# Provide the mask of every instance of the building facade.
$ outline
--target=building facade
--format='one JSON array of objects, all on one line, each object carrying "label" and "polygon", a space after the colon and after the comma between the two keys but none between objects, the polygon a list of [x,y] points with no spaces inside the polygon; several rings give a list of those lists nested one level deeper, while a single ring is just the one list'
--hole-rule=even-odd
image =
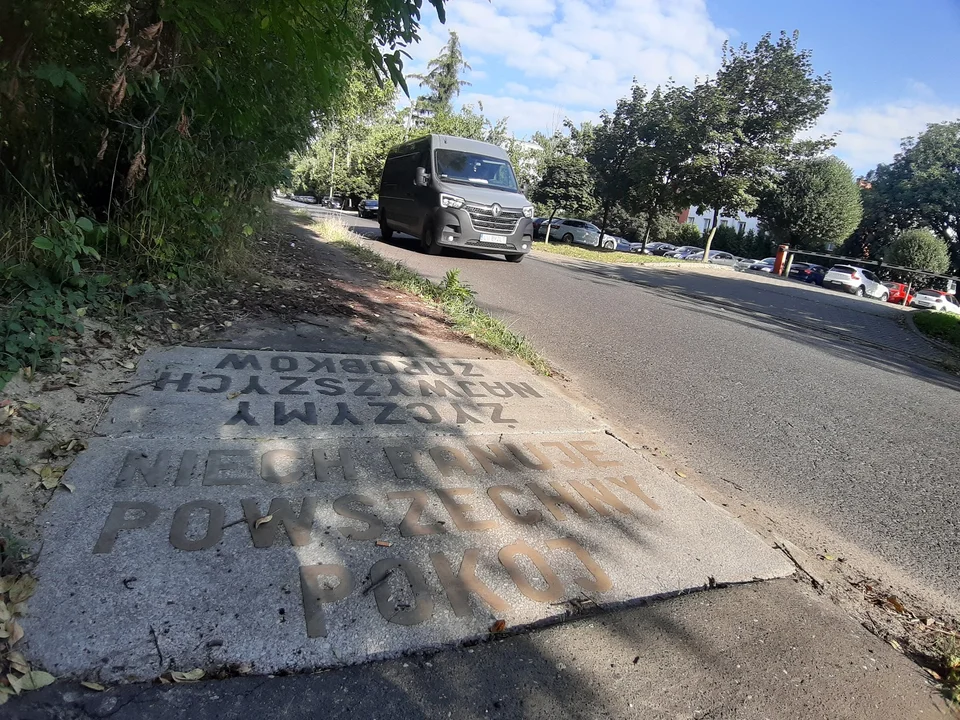
[{"label": "building facade", "polygon": [[[678,215],[678,222],[692,224],[702,231],[708,231],[712,225],[713,215],[713,209],[696,206],[691,206]],[[741,229],[744,233],[752,231],[756,233],[758,229],[758,222],[756,218],[752,218],[741,212],[736,217],[721,214],[718,219],[718,226],[728,226],[740,233]]]}]

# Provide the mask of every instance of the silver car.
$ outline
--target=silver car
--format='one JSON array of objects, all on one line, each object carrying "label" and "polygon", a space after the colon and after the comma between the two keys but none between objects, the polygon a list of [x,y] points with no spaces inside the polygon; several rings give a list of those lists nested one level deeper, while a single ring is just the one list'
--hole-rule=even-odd
[{"label": "silver car", "polygon": [[[590,222],[576,219],[563,219],[559,223],[555,220],[550,229],[551,239],[557,239],[567,243],[573,243],[593,247],[600,247],[600,229]],[[614,237],[606,236],[603,239],[603,247],[612,250],[617,246]]]},{"label": "silver car", "polygon": [[889,297],[889,289],[881,283],[877,277],[871,272],[859,267],[843,265],[836,265],[827,272],[823,279],[823,287],[842,290],[861,297],[866,296],[879,299],[885,302]]}]

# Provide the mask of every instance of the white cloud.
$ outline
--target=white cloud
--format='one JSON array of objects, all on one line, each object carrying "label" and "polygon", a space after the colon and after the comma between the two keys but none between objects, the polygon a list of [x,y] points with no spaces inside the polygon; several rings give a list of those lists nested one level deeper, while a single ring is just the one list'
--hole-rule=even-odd
[{"label": "white cloud", "polygon": [[414,73],[439,51],[449,29],[458,32],[467,63],[487,65],[484,106],[491,115],[494,107],[510,107],[511,127],[522,134],[549,129],[559,108],[561,117],[595,118],[601,109],[613,109],[617,99],[626,93],[632,80],[651,86],[673,79],[682,84],[715,71],[719,63],[719,50],[728,33],[717,28],[709,16],[704,0],[457,0],[447,5],[447,26],[429,22],[423,31],[424,41],[415,51]]},{"label": "white cloud", "polygon": [[901,140],[906,137],[918,135],[931,123],[957,120],[960,116],[960,106],[935,101],[910,99],[876,106],[849,108],[834,105],[821,119],[815,131],[825,134],[840,133],[834,153],[850,165],[859,175],[873,168],[879,163],[889,163],[900,149]]}]

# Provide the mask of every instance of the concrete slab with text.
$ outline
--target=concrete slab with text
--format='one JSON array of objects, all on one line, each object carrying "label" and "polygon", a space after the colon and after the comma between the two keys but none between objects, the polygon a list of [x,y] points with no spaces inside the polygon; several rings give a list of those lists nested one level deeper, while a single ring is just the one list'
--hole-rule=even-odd
[{"label": "concrete slab with text", "polygon": [[616,605],[703,587],[710,582],[734,583],[789,575],[793,567],[726,513],[700,499],[605,432],[601,425],[521,367],[509,361],[354,356],[180,348],[151,354],[140,366],[131,395],[121,395],[101,422],[101,433],[67,472],[75,492],[57,494],[43,517],[45,539],[27,633],[29,657],[54,673],[102,680],[149,679],[167,671],[245,664],[260,673],[309,670],[459,643],[486,636],[498,619],[513,627],[568,617],[575,608]]}]

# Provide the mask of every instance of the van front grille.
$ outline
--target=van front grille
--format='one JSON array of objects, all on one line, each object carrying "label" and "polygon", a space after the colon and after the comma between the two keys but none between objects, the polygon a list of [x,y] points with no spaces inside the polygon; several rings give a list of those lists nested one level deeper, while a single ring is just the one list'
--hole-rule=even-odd
[{"label": "van front grille", "polygon": [[489,206],[467,204],[465,207],[469,214],[474,228],[479,231],[511,236],[516,229],[519,221],[523,214],[521,210],[503,208],[499,216],[495,218]]}]

